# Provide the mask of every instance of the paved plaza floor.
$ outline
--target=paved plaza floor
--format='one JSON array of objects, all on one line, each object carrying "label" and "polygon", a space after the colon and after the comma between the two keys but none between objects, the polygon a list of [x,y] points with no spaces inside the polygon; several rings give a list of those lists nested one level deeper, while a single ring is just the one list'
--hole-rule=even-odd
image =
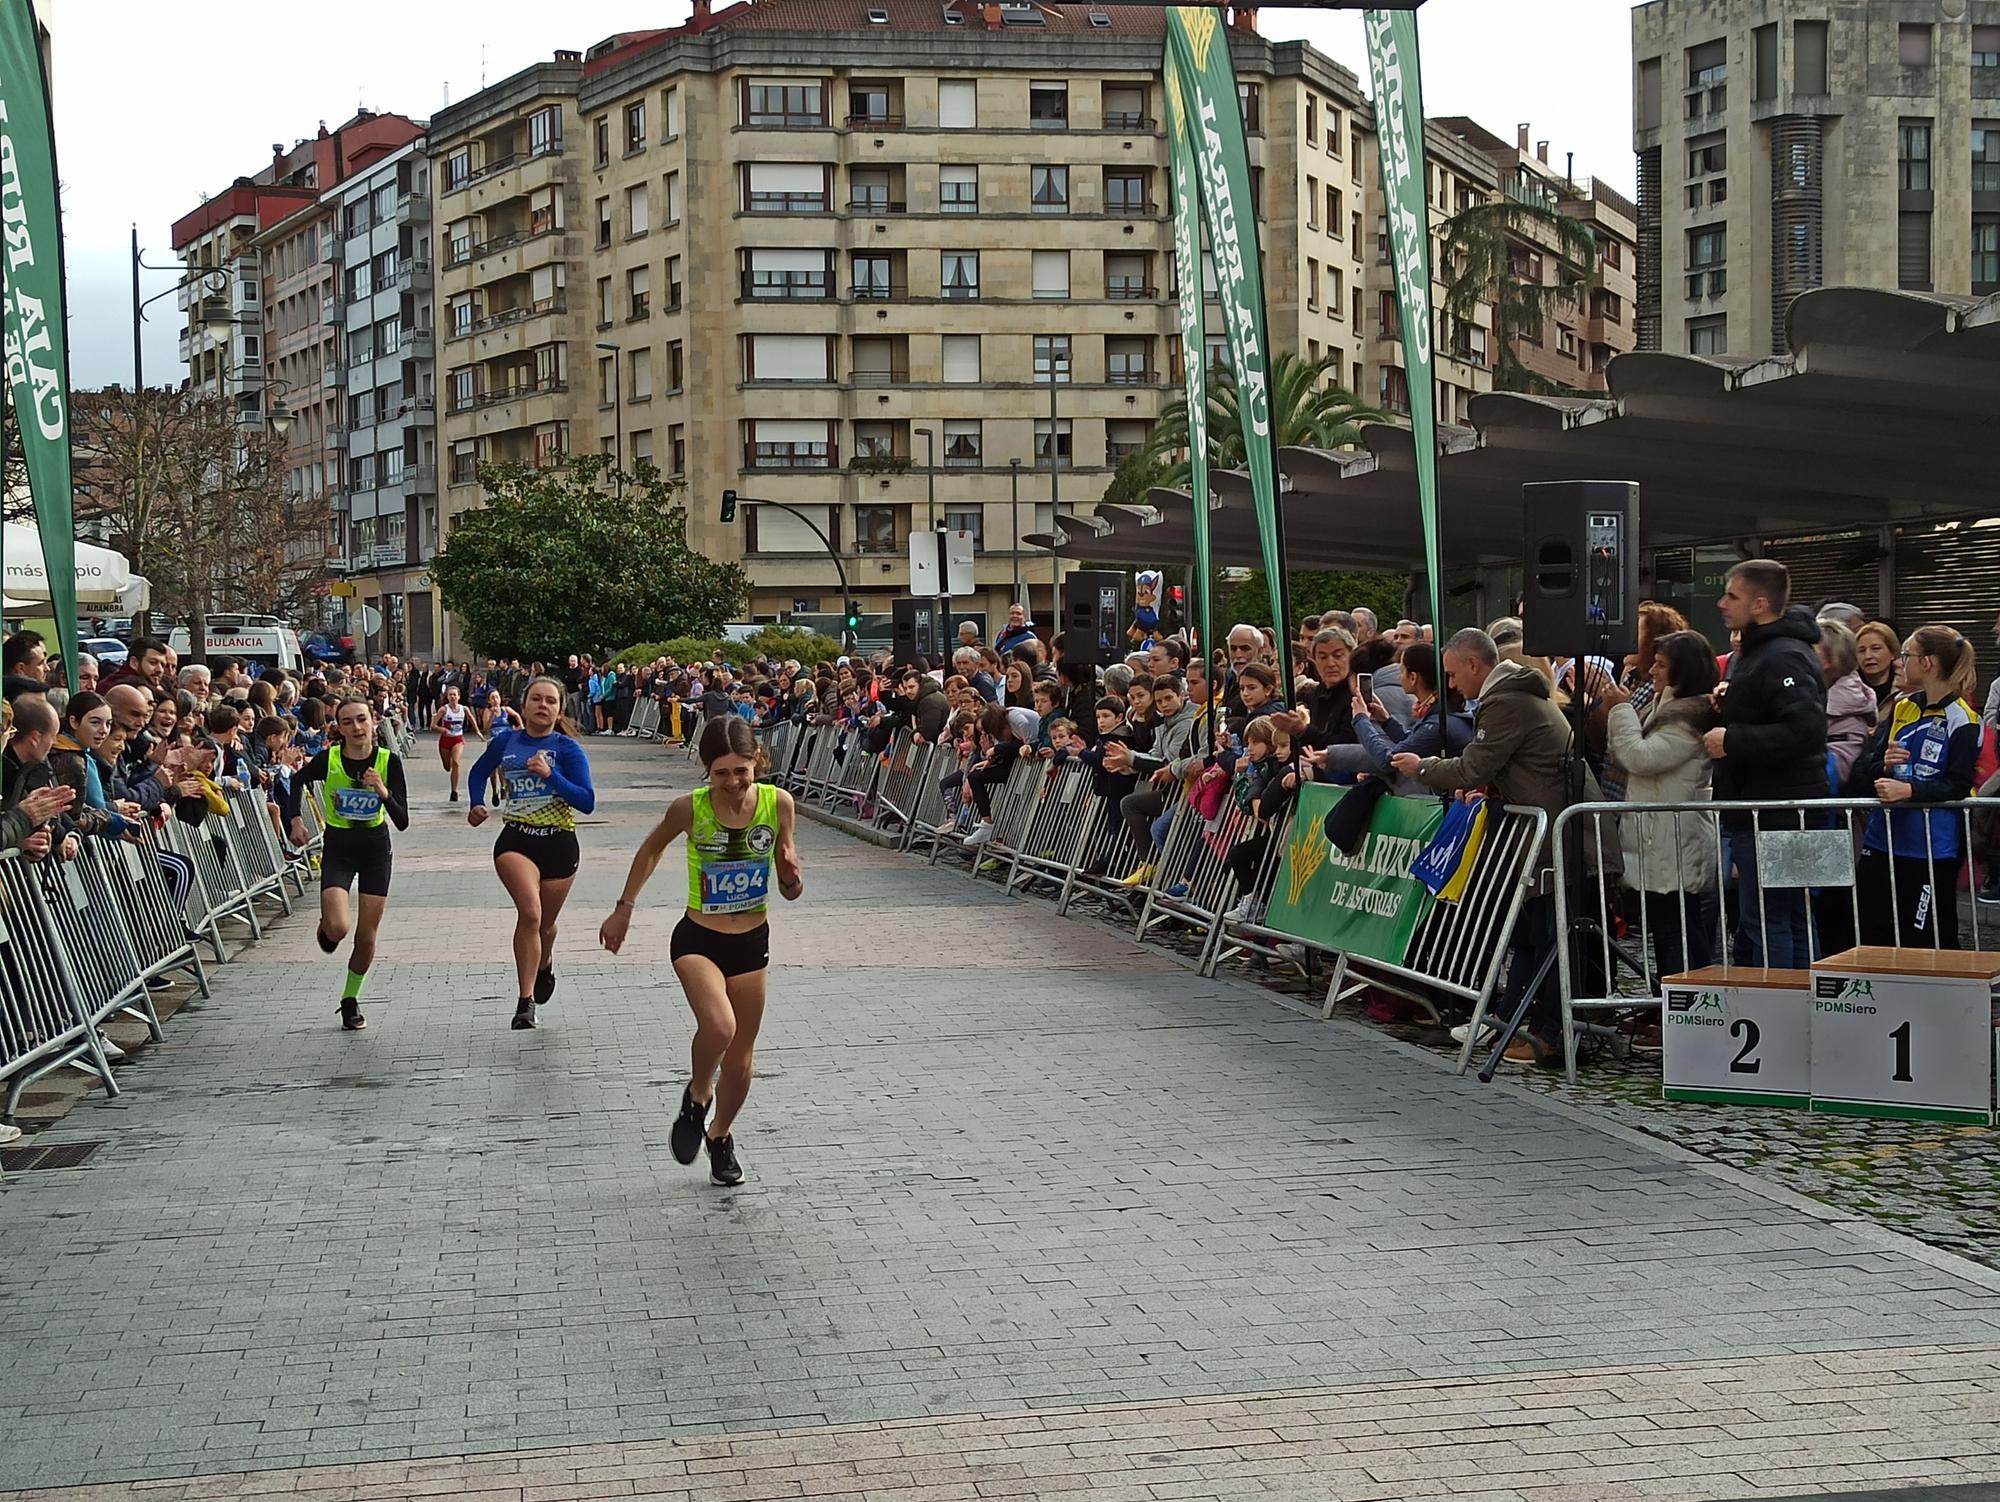
[{"label": "paved plaza floor", "polygon": [[338,965],[319,956],[305,915],[215,973],[213,998],[185,1006],[121,1074],[122,1098],[88,1097],[38,1140],[105,1140],[86,1166],[0,1178],[0,1489],[91,1487],[99,1497],[474,1495],[495,1502],[625,1497],[965,1499],[1002,1496],[1580,1499],[1790,1496],[1868,1489],[1907,1498],[2000,1496],[2000,1274],[1512,1086],[1461,1080],[1425,1054],[1228,979],[1208,981],[1117,936],[810,824],[801,826],[809,895],[777,913],[771,1009],[738,1142],[750,1178],[724,1191],[666,1151],[690,1026],[666,959],[683,864],[671,853],[618,959],[594,944],[638,837],[692,771],[676,751],[592,741],[600,793],[541,1031],[513,1033],[509,925],[481,832],[448,805],[427,739],[412,768],[413,829],[399,840],[394,900],[360,1035],[337,1030]]}]

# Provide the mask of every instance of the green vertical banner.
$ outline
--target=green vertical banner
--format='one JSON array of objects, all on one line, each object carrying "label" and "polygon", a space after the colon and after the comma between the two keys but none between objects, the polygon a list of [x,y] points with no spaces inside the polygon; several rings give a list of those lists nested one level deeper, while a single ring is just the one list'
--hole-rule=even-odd
[{"label": "green vertical banner", "polygon": [[1170,65],[1166,74],[1175,265],[1177,276],[1194,532],[1193,586],[1196,592],[1195,607],[1196,640],[1202,653],[1212,652],[1214,570],[1210,542],[1206,368],[1201,274],[1199,184],[1184,102],[1175,73]]},{"label": "green vertical banner", "polygon": [[[1291,683],[1291,645],[1283,537],[1269,396],[1269,345],[1245,131],[1229,47],[1220,9],[1192,6],[1168,7],[1165,74],[1177,142],[1184,142],[1197,178],[1229,347],[1247,453],[1246,460],[1277,637],[1282,685]],[[1177,236],[1176,253],[1184,303],[1192,281],[1198,309],[1203,290],[1198,242],[1184,246]],[[1204,357],[1198,336],[1195,346],[1183,348],[1190,362]],[[1197,510],[1206,505],[1206,493],[1197,496]],[[1212,653],[1214,644],[1204,639],[1201,650]]]},{"label": "green vertical banner", "polygon": [[0,266],[4,266],[4,321],[0,321],[8,405],[18,425],[40,537],[50,599],[69,682],[74,681],[78,653],[66,326],[60,226],[52,119],[32,0],[0,0],[0,236]]},{"label": "green vertical banner", "polygon": [[1437,621],[1441,610],[1441,571],[1436,469],[1437,443],[1434,399],[1428,173],[1425,152],[1416,16],[1413,11],[1370,10],[1364,15],[1392,264],[1397,294],[1425,552],[1430,618]]}]

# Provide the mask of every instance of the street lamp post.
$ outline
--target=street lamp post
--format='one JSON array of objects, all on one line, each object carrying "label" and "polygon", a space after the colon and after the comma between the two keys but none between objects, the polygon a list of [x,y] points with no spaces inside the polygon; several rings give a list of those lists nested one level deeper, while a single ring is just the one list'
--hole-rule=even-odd
[{"label": "street lamp post", "polygon": [[[942,659],[946,648],[947,614],[949,607],[949,594],[947,548],[948,531],[945,517],[938,512],[935,491],[935,430],[928,426],[912,430],[925,440],[927,455],[926,470],[928,515],[935,534],[937,581],[937,592],[934,607],[933,649]],[[945,676],[949,676],[948,659],[940,664]]]},{"label": "street lamp post", "polygon": [[600,341],[596,343],[597,350],[610,352],[613,357],[612,385],[614,396],[614,477],[615,493],[622,498],[623,478],[622,400],[623,384],[623,371],[619,368],[622,347],[616,343]]},{"label": "street lamp post", "polygon": [[[1049,363],[1050,407],[1048,446],[1052,534],[1059,529],[1059,473],[1060,457],[1058,407],[1057,403],[1059,372],[1066,372],[1070,364],[1069,354],[1051,349]],[[1051,547],[1052,589],[1051,612],[1052,630],[1059,630],[1062,613],[1060,590],[1061,567],[1059,553]]]},{"label": "street lamp post", "polygon": [[1017,456],[1010,460],[1010,517],[1012,529],[1012,600],[1021,600],[1020,557],[1021,536],[1018,519],[1020,460]]}]

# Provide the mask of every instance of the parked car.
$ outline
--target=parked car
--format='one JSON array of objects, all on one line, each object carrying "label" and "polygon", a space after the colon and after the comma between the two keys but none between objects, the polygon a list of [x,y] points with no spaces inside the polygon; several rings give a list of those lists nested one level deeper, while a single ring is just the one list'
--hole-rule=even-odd
[{"label": "parked car", "polygon": [[110,669],[121,667],[127,662],[129,655],[127,643],[114,637],[85,637],[80,640],[80,650],[89,653],[97,659],[101,668]]}]

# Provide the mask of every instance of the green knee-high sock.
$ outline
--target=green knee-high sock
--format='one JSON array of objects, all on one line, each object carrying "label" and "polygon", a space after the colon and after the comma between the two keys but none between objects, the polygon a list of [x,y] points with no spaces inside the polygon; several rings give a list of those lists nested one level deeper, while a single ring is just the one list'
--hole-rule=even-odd
[{"label": "green knee-high sock", "polygon": [[351,970],[346,973],[346,977],[342,993],[342,1000],[358,1000],[365,980],[365,973],[358,973]]}]

